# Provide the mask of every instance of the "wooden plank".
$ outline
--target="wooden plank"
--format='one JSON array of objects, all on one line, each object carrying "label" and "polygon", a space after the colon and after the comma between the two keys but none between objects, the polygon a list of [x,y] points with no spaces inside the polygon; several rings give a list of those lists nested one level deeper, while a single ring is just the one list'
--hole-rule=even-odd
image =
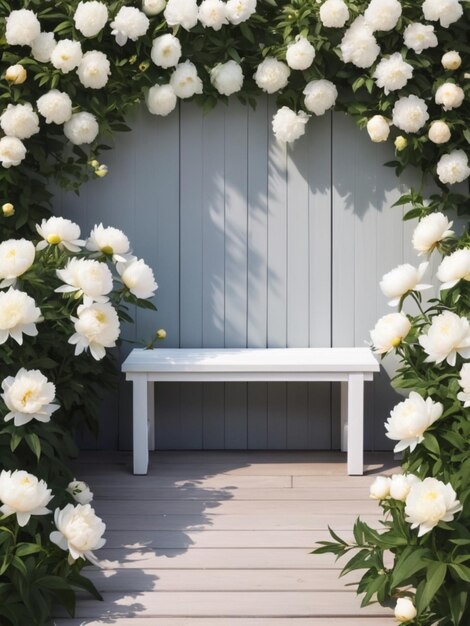
[{"label": "wooden plank", "polygon": [[[208,531],[188,530],[183,533],[178,531],[162,530],[137,531],[131,528],[124,530],[106,531],[106,548],[155,548],[162,549],[171,548],[175,549],[182,548],[192,549],[203,548],[267,548],[271,547],[284,548],[299,548],[312,549],[317,542],[329,539],[331,535],[325,530],[318,531],[306,530],[295,531],[269,530],[258,531],[250,530],[225,531],[221,530]],[[352,533],[342,533],[343,539],[351,539]]]},{"label": "wooden plank", "polygon": [[[267,306],[267,337],[268,347],[287,347],[287,205],[287,148],[275,140],[273,134],[269,131],[268,138],[268,283]],[[268,118],[272,117],[277,108],[273,99],[269,99],[268,110]]]},{"label": "wooden plank", "polygon": [[[278,618],[274,617],[264,618],[249,618],[249,626],[390,626],[390,618],[379,618],[375,616],[369,617],[365,616],[360,618],[341,617],[341,624],[336,616],[331,618],[325,616],[320,618],[304,618],[300,617]],[[226,618],[214,617],[194,618],[178,617],[174,618],[168,617],[160,618],[156,617],[144,618],[137,616],[130,618],[112,616],[112,623],[116,626],[247,626],[247,618]],[[54,626],[84,626],[83,621],[65,618],[54,619]],[[92,621],[87,621],[87,626],[103,626],[106,622],[91,617]]]},{"label": "wooden plank", "polygon": [[224,448],[225,440],[225,383],[202,383],[203,393],[203,446],[204,450],[209,450],[214,449],[219,450]]},{"label": "wooden plank", "polygon": [[212,570],[162,569],[139,569],[87,570],[87,575],[96,585],[99,590],[104,593],[121,591],[125,592],[142,591],[142,583],[145,579],[145,590],[150,591],[277,591],[337,591],[341,588],[347,590],[345,586],[352,579],[357,578],[357,574],[347,576],[339,581],[339,571],[322,569],[317,570],[291,569],[268,570],[264,569],[252,570],[232,570],[226,569]]},{"label": "wooden plank", "polygon": [[[138,596],[107,593],[108,607],[112,602],[116,610],[120,610],[120,616],[126,610],[143,617],[190,616],[206,617],[215,616],[244,616],[249,617],[266,616],[267,611],[270,616],[294,617],[331,615],[333,610],[335,617],[356,615],[359,611],[359,600],[350,592],[333,592],[326,594],[319,592],[189,592],[155,592],[141,591]],[[77,617],[96,617],[102,614],[103,608],[102,603],[94,600],[85,600],[77,605]],[[361,614],[372,616],[390,616],[392,612],[377,605],[373,605],[360,610]]]},{"label": "wooden plank", "polygon": [[268,273],[268,137],[269,130],[268,121],[267,97],[260,97],[255,110],[248,108],[248,154],[247,158],[248,194],[248,218],[247,241],[248,245],[247,270],[248,274],[247,289],[248,293],[247,306],[247,346],[252,347],[258,347],[263,348],[267,346],[267,305],[268,281],[271,277]]},{"label": "wooden plank", "polygon": [[225,300],[225,182],[224,126],[225,116],[223,109],[219,106],[202,119],[203,128],[201,152],[198,157],[202,162],[202,184],[203,188],[202,199],[202,236],[200,240],[195,240],[192,245],[201,248],[202,254],[202,294],[203,326],[202,343],[195,347],[216,347],[220,348],[224,346]]},{"label": "wooden plank", "polygon": [[180,167],[181,179],[180,204],[180,346],[185,347],[199,347],[203,345],[203,246],[201,245],[203,232],[203,160],[201,156],[203,145],[203,114],[195,104],[181,103],[181,148]]},{"label": "wooden plank", "polygon": [[268,445],[268,422],[267,399],[267,383],[249,383],[247,386],[247,434],[248,440],[247,445],[248,449],[258,450],[259,449],[266,449]]},{"label": "wooden plank", "polygon": [[247,383],[227,383],[225,386],[225,436],[224,447],[230,449],[246,449],[248,437],[247,412]]},{"label": "wooden plank", "polygon": [[287,383],[268,383],[267,387],[268,393],[268,400],[267,404],[268,416],[268,448],[272,450],[285,450],[287,447]]},{"label": "wooden plank", "polygon": [[[209,512],[191,515],[187,514],[155,514],[151,517],[147,516],[125,514],[119,515],[106,514],[106,525],[109,530],[121,530],[125,529],[144,530],[239,530],[324,530],[330,527],[338,531],[347,531],[351,529],[357,518],[358,514],[354,512],[347,514],[330,514],[325,508],[322,513],[302,515],[294,512],[274,516],[270,515],[213,515]],[[378,528],[378,515],[366,514],[361,514],[361,519],[373,527]]]},{"label": "wooden plank", "polygon": [[298,449],[302,450],[306,448],[308,439],[308,384],[304,383],[293,382],[287,385],[287,447],[290,449]]},{"label": "wooden plank", "polygon": [[[97,511],[107,515],[114,515],[125,514],[138,516],[159,513],[186,515],[200,514],[201,510],[210,512],[211,516],[232,515],[267,515],[276,514],[281,515],[285,514],[286,507],[283,500],[278,501],[274,500],[258,501],[225,499],[227,500],[161,500],[157,501],[149,500],[134,500],[130,511],[128,501],[124,500],[99,500],[94,503]],[[316,514],[322,509],[321,502],[301,500],[297,500],[289,506],[299,515]],[[347,515],[351,510],[351,502],[347,500],[328,500],[328,510],[333,515]],[[376,501],[370,500],[355,500],[354,510],[356,514],[374,514],[378,508]],[[230,493],[225,496],[230,499]]]},{"label": "wooden plank", "polygon": [[266,570],[283,569],[304,569],[308,570],[319,569],[331,569],[338,570],[338,564],[331,555],[310,555],[313,546],[308,548],[266,548],[262,549],[254,548],[200,548],[191,550],[165,548],[160,550],[147,548],[139,549],[112,549],[102,548],[97,555],[102,566],[107,569],[194,569],[198,570],[217,569],[261,569]]},{"label": "wooden plank", "polygon": [[329,487],[320,486],[304,489],[272,489],[268,488],[262,489],[239,489],[227,487],[220,489],[205,489],[201,487],[191,485],[169,488],[152,487],[148,485],[144,487],[118,487],[109,486],[94,488],[95,502],[102,502],[105,507],[106,501],[172,501],[182,500],[221,501],[229,499],[233,501],[270,501],[274,502],[297,501],[317,501],[321,502],[328,501],[362,501],[369,498],[369,485],[343,487],[338,485]]},{"label": "wooden plank", "polygon": [[[247,347],[247,248],[248,244],[247,235],[248,222],[247,199],[247,110],[238,101],[232,101],[225,117],[225,278],[225,347]],[[239,447],[238,440],[233,446],[229,445],[225,447]]]}]

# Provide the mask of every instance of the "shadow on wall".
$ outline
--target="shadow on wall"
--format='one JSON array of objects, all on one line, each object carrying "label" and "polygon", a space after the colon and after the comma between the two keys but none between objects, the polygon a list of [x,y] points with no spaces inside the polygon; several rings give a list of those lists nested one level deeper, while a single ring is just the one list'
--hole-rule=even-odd
[{"label": "shadow on wall", "polygon": [[[381,165],[393,157],[393,146],[375,145],[342,114],[311,119],[306,135],[289,149],[275,142],[269,122],[275,109],[273,101],[261,97],[255,112],[234,101],[228,108],[220,105],[205,118],[195,105],[182,103],[179,113],[164,120],[154,118],[142,109],[131,123],[134,132],[116,138],[117,150],[106,153],[109,177],[86,185],[79,200],[71,196],[60,197],[60,213],[78,221],[86,233],[96,221],[122,228],[133,242],[134,252],[154,267],[160,287],[157,297],[158,317],[146,311],[137,312],[137,325],[124,329],[123,359],[131,348],[131,342],[149,338],[158,326],[168,331],[167,347],[274,347],[363,345],[376,319],[389,311],[377,285],[384,272],[410,257],[409,226],[402,225],[402,210],[390,207],[404,189],[398,187],[394,171]],[[210,393],[200,387],[169,388],[162,385],[160,444],[176,446],[180,429],[180,447],[247,447],[269,445],[269,389],[244,385]],[[276,437],[276,447],[298,447],[305,440],[314,448],[338,447],[334,396],[329,385],[314,388],[301,387],[282,393],[280,405],[285,414],[284,442]],[[122,384],[119,397],[107,398],[99,447],[128,447],[131,440],[129,388]],[[370,449],[389,447],[383,435],[383,421],[394,399],[386,378],[381,378],[367,394],[366,446]],[[218,433],[208,441],[203,426],[205,418]],[[241,411],[239,429],[230,426],[236,411]],[[299,423],[289,434],[288,425],[297,415]],[[223,430],[213,416],[217,412],[222,424],[230,422]]]}]

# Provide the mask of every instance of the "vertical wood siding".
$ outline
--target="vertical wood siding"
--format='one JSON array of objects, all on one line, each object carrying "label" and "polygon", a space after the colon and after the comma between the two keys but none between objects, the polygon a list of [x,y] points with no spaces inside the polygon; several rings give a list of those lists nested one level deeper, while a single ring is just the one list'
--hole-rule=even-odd
[{"label": "vertical wood siding", "polygon": [[[158,326],[168,330],[167,347],[247,347],[362,346],[377,318],[387,312],[386,300],[378,291],[378,281],[384,272],[410,256],[409,239],[410,226],[401,223],[402,211],[391,206],[401,192],[393,172],[381,165],[393,157],[392,147],[373,144],[341,113],[310,120],[306,135],[290,148],[275,141],[270,126],[275,104],[262,97],[254,111],[235,102],[228,107],[221,105],[205,117],[195,105],[185,103],[169,119],[154,118],[142,109],[131,122],[133,132],[117,137],[116,149],[107,153],[108,178],[87,184],[79,196],[61,195],[56,210],[80,223],[85,233],[97,222],[122,228],[133,242],[134,252],[154,267],[160,287],[157,294],[158,317],[147,311],[136,312],[137,325],[125,329],[122,359],[136,341],[149,338]],[[156,439],[158,449],[263,449],[327,449],[339,447],[338,388],[329,384],[221,384],[173,383],[158,386]],[[103,409],[102,435],[93,446],[128,449],[131,444],[130,385],[122,383],[118,397],[108,398]],[[396,399],[384,373],[367,390],[366,444],[370,450],[390,447],[383,433],[383,421]]]}]

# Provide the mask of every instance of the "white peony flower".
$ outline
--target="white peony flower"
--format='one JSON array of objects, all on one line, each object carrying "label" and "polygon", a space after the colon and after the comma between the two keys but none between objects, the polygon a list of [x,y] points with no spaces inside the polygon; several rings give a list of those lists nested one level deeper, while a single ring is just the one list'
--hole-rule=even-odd
[{"label": "white peony flower", "polygon": [[310,81],[303,90],[305,97],[304,102],[306,109],[318,116],[323,115],[326,111],[335,105],[338,94],[336,87],[333,83],[327,80],[322,79]]},{"label": "white peony flower", "polygon": [[402,13],[402,8],[400,2],[397,0],[370,0],[370,2],[364,13],[364,17],[367,25],[374,31],[389,31],[395,28]]},{"label": "white peony flower", "polygon": [[364,16],[359,16],[354,21],[344,34],[340,46],[342,58],[345,63],[351,62],[356,66],[360,68],[369,68],[376,60],[380,52],[380,48],[375,38],[371,29],[366,23]]},{"label": "white peony flower", "polygon": [[23,65],[19,64],[15,64],[7,68],[4,75],[6,80],[10,83],[14,85],[18,85],[22,84],[26,81],[27,77],[27,72]]},{"label": "white peony flower", "polygon": [[390,123],[384,116],[380,115],[375,115],[369,119],[366,126],[370,138],[374,143],[383,142],[387,140],[390,132]]},{"label": "white peony flower", "polygon": [[401,342],[408,334],[411,328],[411,324],[407,316],[401,312],[386,315],[379,319],[370,334],[375,354],[385,354],[391,351],[398,346]]},{"label": "white peony flower", "polygon": [[107,526],[103,522],[94,512],[90,504],[78,504],[76,505],[68,504],[61,510],[57,508],[54,514],[54,521],[57,531],[53,531],[50,535],[50,540],[57,545],[63,550],[69,552],[69,561],[72,565],[78,559],[86,559],[96,565],[97,561],[93,554],[93,550],[99,549],[106,543],[102,536]]},{"label": "white peony flower", "polygon": [[308,121],[309,117],[304,111],[300,111],[297,113],[285,105],[284,107],[280,108],[273,117],[272,124],[274,134],[279,141],[291,143],[295,141],[305,133],[305,126]]},{"label": "white peony flower", "polygon": [[227,18],[231,24],[237,25],[248,20],[256,11],[257,0],[228,0],[226,7]]},{"label": "white peony flower", "polygon": [[397,404],[393,409],[385,425],[387,431],[386,435],[388,438],[400,442],[394,447],[394,452],[400,452],[408,448],[411,452],[415,449],[417,445],[423,441],[425,431],[438,419],[442,416],[443,410],[443,404],[434,402],[431,398],[424,399],[417,393],[412,391],[407,399]]},{"label": "white peony flower", "polygon": [[395,148],[397,152],[399,152],[405,149],[408,145],[408,141],[404,136],[400,135],[395,138],[394,143]]},{"label": "white peony flower", "polygon": [[87,88],[100,89],[104,87],[107,83],[111,72],[110,62],[105,54],[99,51],[93,50],[84,54],[79,66],[78,65],[77,74],[82,85]]},{"label": "white peony flower", "polygon": [[420,264],[418,268],[408,264],[400,265],[384,275],[380,283],[380,287],[385,296],[392,299],[387,303],[391,306],[396,306],[404,295],[411,291],[422,291],[431,288],[431,285],[420,283],[428,266],[427,262]]},{"label": "white peony flower", "polygon": [[74,323],[75,333],[69,338],[68,343],[75,345],[75,355],[77,356],[88,349],[95,360],[101,360],[106,354],[106,348],[111,348],[115,346],[120,333],[120,325],[118,316],[114,308],[108,303],[96,304],[88,306],[80,305],[77,310],[77,318],[71,318]]},{"label": "white peony flower", "polygon": [[437,120],[431,123],[428,133],[428,138],[434,143],[439,145],[445,143],[449,141],[451,137],[451,132],[449,127],[446,122],[441,120]]},{"label": "white peony flower", "polygon": [[6,27],[5,36],[6,40],[9,45],[19,45],[30,46],[34,40],[40,33],[41,27],[38,19],[36,15],[32,10],[21,9],[19,10],[13,10],[6,18]]},{"label": "white peony flower", "polygon": [[196,0],[168,0],[164,13],[164,18],[169,26],[181,26],[188,31],[196,25],[198,20],[198,8]]},{"label": "white peony flower", "polygon": [[153,297],[154,293],[158,287],[152,269],[141,259],[139,260],[135,258],[125,263],[118,263],[116,267],[123,283],[135,297],[142,299],[147,299]]},{"label": "white peony flower", "polygon": [[406,500],[405,511],[406,521],[411,524],[412,530],[419,527],[418,536],[420,537],[429,532],[441,521],[449,522],[453,520],[455,515],[462,510],[462,506],[456,496],[456,493],[450,483],[446,484],[434,478],[427,477],[422,481],[414,483],[411,488]]},{"label": "white peony flower", "polygon": [[387,96],[391,91],[395,91],[403,88],[412,77],[413,73],[413,66],[404,61],[401,53],[397,52],[387,58],[383,58],[378,64],[373,75],[378,87],[383,88]]},{"label": "white peony flower", "polygon": [[457,21],[463,14],[463,9],[460,3],[460,0],[425,0],[423,3],[422,8],[425,19],[429,21],[439,21],[442,27],[446,28],[451,24]]},{"label": "white peony flower", "polygon": [[437,271],[437,278],[443,283],[441,286],[441,290],[452,288],[462,280],[470,281],[470,248],[465,248],[463,249],[458,249],[449,255],[444,257]]},{"label": "white peony flower", "polygon": [[458,51],[453,50],[448,52],[443,55],[441,59],[441,63],[444,69],[453,71],[457,69],[461,66],[462,60]]},{"label": "white peony flower", "polygon": [[288,45],[286,53],[286,60],[289,67],[294,70],[306,70],[311,66],[315,57],[315,50],[312,44],[304,37],[298,36],[295,41]]},{"label": "white peony flower", "polygon": [[413,484],[419,481],[418,477],[412,474],[395,474],[391,476],[390,489],[390,496],[392,499],[404,502],[409,492],[412,485]]},{"label": "white peony flower", "polygon": [[0,243],[0,288],[8,287],[15,284],[17,278],[24,274],[33,264],[35,257],[35,247],[31,241],[24,239],[10,239]]},{"label": "white peony flower", "polygon": [[144,13],[148,16],[154,16],[162,12],[166,5],[166,0],[142,0],[142,9]]},{"label": "white peony flower", "polygon": [[457,398],[464,403],[464,407],[467,408],[470,406],[470,363],[464,363],[460,371],[460,375],[459,384],[462,389],[462,391],[457,394]]},{"label": "white peony flower", "polygon": [[56,293],[71,293],[75,294],[77,298],[83,295],[85,304],[90,304],[94,302],[107,302],[109,298],[107,296],[113,288],[113,277],[106,263],[100,262],[92,259],[74,258],[69,259],[64,269],[55,270],[60,280],[65,284],[55,289]]},{"label": "white peony flower", "polygon": [[53,496],[46,483],[35,476],[22,470],[8,471],[3,470],[0,474],[0,501],[4,503],[0,508],[1,513],[6,516],[16,514],[17,522],[20,527],[24,527],[29,522],[31,515],[45,515],[52,512],[47,507]]},{"label": "white peony flower", "polygon": [[437,174],[441,182],[445,184],[453,184],[462,182],[470,176],[470,169],[468,163],[468,158],[463,150],[453,150],[451,153],[443,155],[439,160],[437,166]]},{"label": "white peony flower", "polygon": [[426,25],[419,23],[412,23],[407,26],[404,31],[404,42],[407,48],[414,50],[419,55],[424,50],[438,45],[438,40],[432,25]]},{"label": "white peony flower", "polygon": [[23,334],[30,336],[36,336],[38,333],[36,325],[41,319],[41,311],[36,305],[35,301],[28,295],[11,287],[7,292],[0,292],[0,345],[6,342],[10,336],[13,339],[21,346],[23,342]]},{"label": "white peony flower", "polygon": [[51,56],[53,51],[56,47],[57,43],[54,37],[54,33],[45,32],[39,34],[34,40],[31,45],[31,51],[33,58],[37,61],[42,63],[46,63],[50,62]]},{"label": "white peony flower", "polygon": [[435,96],[435,100],[436,104],[441,105],[445,111],[460,107],[465,97],[463,89],[457,85],[449,82],[441,85],[437,90]]},{"label": "white peony flower", "polygon": [[182,99],[190,98],[195,94],[201,94],[203,90],[203,84],[197,73],[196,66],[188,60],[177,65],[170,78],[170,84],[173,89],[176,96]]},{"label": "white peony flower", "polygon": [[71,119],[64,124],[64,134],[72,143],[76,145],[91,144],[97,138],[99,131],[99,126],[96,118],[93,114],[86,112],[80,112],[72,115]]},{"label": "white peony flower", "polygon": [[414,248],[420,256],[431,252],[439,242],[448,237],[451,237],[454,233],[451,229],[453,222],[449,222],[448,218],[441,212],[431,213],[420,220],[413,233],[412,242]]},{"label": "white peony flower", "polygon": [[86,243],[86,248],[91,251],[108,255],[112,255],[113,260],[117,262],[126,262],[130,252],[130,244],[126,235],[119,229],[112,227],[104,227],[101,223],[93,228]]},{"label": "white peony flower", "polygon": [[37,244],[36,249],[41,250],[45,248],[49,245],[58,245],[60,249],[66,249],[72,252],[79,252],[81,247],[86,243],[80,237],[80,227],[75,223],[70,220],[60,217],[53,216],[47,219],[43,219],[40,225],[36,225],[36,229],[42,240]]},{"label": "white peony flower", "polygon": [[74,15],[74,22],[77,29],[84,37],[95,37],[104,27],[108,20],[108,10],[105,4],[96,0],[84,1],[79,2]]},{"label": "white peony flower", "polygon": [[156,65],[163,68],[169,68],[177,65],[180,59],[182,52],[181,45],[178,38],[171,34],[164,34],[153,40],[151,52],[151,58],[153,62]]},{"label": "white peony flower", "polygon": [[429,118],[427,106],[424,100],[414,95],[410,95],[399,99],[395,104],[393,110],[393,124],[398,128],[408,133],[413,133],[417,132],[422,128]]},{"label": "white peony flower", "polygon": [[52,413],[60,407],[53,403],[55,396],[55,385],[49,381],[39,370],[28,370],[21,368],[17,373],[15,377],[8,377],[3,380],[2,385],[3,392],[2,397],[9,412],[4,418],[6,422],[13,419],[15,427],[23,426],[34,419],[45,424],[50,421]]},{"label": "white peony flower", "polygon": [[73,41],[69,39],[63,39],[58,42],[51,54],[50,60],[52,64],[56,69],[60,70],[65,74],[77,68],[82,60],[83,55],[81,45],[79,41]]},{"label": "white peony flower", "polygon": [[457,353],[465,359],[470,358],[470,325],[467,318],[461,317],[450,311],[446,311],[434,317],[431,324],[426,334],[421,335],[418,339],[421,346],[428,356],[424,362],[438,364],[446,360],[449,365],[455,367]]},{"label": "white peony flower", "polygon": [[320,19],[324,27],[330,27],[341,28],[345,25],[349,18],[349,10],[344,0],[325,0],[320,7]]},{"label": "white peony flower", "polygon": [[417,611],[411,599],[406,597],[402,598],[398,598],[396,604],[394,611],[395,619],[400,623],[407,622],[412,620],[417,616]]},{"label": "white peony flower", "polygon": [[0,125],[5,134],[10,137],[15,137],[21,140],[29,138],[39,132],[39,118],[36,112],[34,112],[31,103],[24,104],[9,104],[0,117]]},{"label": "white peony flower", "polygon": [[68,121],[69,121],[72,116],[72,102],[67,93],[60,91],[56,89],[52,89],[38,99],[37,106],[39,113],[44,117],[47,124],[55,123],[56,124],[63,124]]},{"label": "white peony flower", "polygon": [[149,89],[146,101],[148,109],[151,114],[165,116],[172,112],[175,108],[177,103],[177,97],[170,83],[165,85],[155,85]]},{"label": "white peony flower", "polygon": [[9,168],[13,166],[18,166],[26,156],[26,149],[23,143],[17,137],[2,137],[0,140],[0,162],[4,168]]},{"label": "white peony flower", "polygon": [[78,503],[82,505],[90,504],[93,499],[93,494],[90,489],[87,483],[75,479],[69,483],[66,490],[74,499]]},{"label": "white peony flower", "polygon": [[370,487],[369,497],[376,500],[383,500],[389,497],[390,493],[390,486],[391,482],[390,478],[383,476],[377,476],[373,482]]},{"label": "white peony flower", "polygon": [[226,13],[226,3],[221,0],[203,0],[199,7],[198,17],[201,24],[205,27],[209,27],[216,31],[219,31],[223,25],[229,24]]},{"label": "white peony flower", "polygon": [[267,93],[272,94],[282,89],[287,85],[290,72],[289,67],[284,63],[272,57],[266,57],[266,59],[259,64],[254,75],[254,79],[258,87]]},{"label": "white peony flower", "polygon": [[146,34],[150,24],[148,17],[141,11],[134,7],[122,6],[118,12],[114,20],[110,25],[112,29],[111,33],[115,38],[118,45],[123,46],[127,43],[128,39],[134,41]]},{"label": "white peony flower", "polygon": [[210,78],[212,84],[221,95],[229,96],[241,90],[243,85],[244,77],[241,66],[233,60],[230,60],[222,64],[217,64],[210,72]]}]

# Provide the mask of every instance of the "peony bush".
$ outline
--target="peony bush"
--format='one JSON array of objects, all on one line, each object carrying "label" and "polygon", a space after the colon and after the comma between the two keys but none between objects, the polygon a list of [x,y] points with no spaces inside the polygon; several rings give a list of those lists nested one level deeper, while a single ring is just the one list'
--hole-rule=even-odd
[{"label": "peony bush", "polygon": [[122,322],[130,320],[128,309],[135,306],[154,308],[149,301],[157,287],[151,268],[132,254],[128,238],[118,229],[97,224],[86,239],[81,239],[80,226],[61,217],[50,217],[37,224],[35,239],[11,238],[0,243],[0,441],[0,623],[7,625],[40,625],[49,623],[53,603],[62,602],[73,615],[76,589],[84,589],[100,598],[91,582],[80,573],[88,563],[99,564],[94,552],[104,545],[105,524],[94,512],[92,505],[93,495],[86,483],[75,478],[67,467],[68,458],[76,455],[73,433],[83,422],[93,429],[100,388],[113,386],[115,381],[114,354],[109,351],[117,346]]},{"label": "peony bush", "polygon": [[[357,521],[353,546],[336,537],[320,549],[340,555],[360,549],[344,570],[366,569],[358,587],[366,603],[374,599],[394,606],[397,621],[420,626],[469,623],[468,506],[468,409],[470,405],[469,232],[453,233],[450,214],[468,214],[469,142],[468,0],[321,0],[315,3],[304,0],[56,0],[53,4],[34,0],[0,3],[2,69],[0,81],[0,187],[2,194],[0,253],[1,450],[0,483],[0,622],[8,624],[46,624],[52,602],[60,599],[72,613],[76,586],[97,593],[80,571],[103,543],[104,524],[93,513],[91,490],[67,470],[67,460],[75,451],[72,433],[82,422],[92,428],[97,399],[96,381],[111,386],[114,375],[111,352],[118,343],[121,322],[130,320],[127,306],[145,306],[157,287],[150,267],[132,255],[127,237],[115,228],[99,225],[82,241],[78,224],[50,215],[51,183],[76,191],[89,178],[105,178],[108,170],[101,158],[113,133],[126,130],[129,111],[143,101],[152,115],[171,116],[181,100],[193,99],[207,111],[232,97],[255,107],[258,94],[272,94],[279,105],[271,123],[278,142],[291,143],[303,136],[310,119],[336,109],[349,114],[374,142],[394,141],[395,159],[389,163],[399,176],[408,165],[417,169],[440,190],[429,198],[411,189],[396,204],[412,206],[405,217],[420,219],[412,240],[419,257],[438,252],[444,255],[436,276],[441,291],[424,306],[421,293],[430,291],[427,263],[401,265],[385,275],[380,286],[395,311],[379,320],[370,335],[375,352],[382,357],[395,351],[403,363],[394,384],[410,390],[409,397],[394,408],[386,423],[387,434],[404,454],[403,474],[378,479],[370,490],[385,512],[383,533]],[[392,567],[383,557],[393,555]]]},{"label": "peony bush", "polygon": [[413,235],[413,245],[418,255],[443,254],[435,276],[434,297],[423,303],[422,290],[432,288],[419,282],[429,270],[427,261],[416,268],[411,265],[401,265],[385,275],[380,284],[383,293],[399,311],[382,317],[371,332],[372,347],[377,354],[383,356],[395,351],[401,363],[393,383],[397,388],[411,390],[408,397],[393,408],[385,424],[386,434],[395,444],[394,451],[403,453],[402,474],[376,477],[370,488],[370,497],[378,501],[385,515],[378,531],[358,519],[354,529],[354,542],[344,541],[331,531],[334,541],[324,541],[316,553],[330,552],[339,557],[356,552],[343,568],[343,573],[365,569],[357,589],[364,594],[363,605],[375,600],[386,606],[393,606],[398,623],[420,626],[468,624],[470,617],[470,425],[468,410],[470,403],[470,251],[466,231],[459,237],[451,230],[452,224],[442,212],[429,212],[418,224]]}]

